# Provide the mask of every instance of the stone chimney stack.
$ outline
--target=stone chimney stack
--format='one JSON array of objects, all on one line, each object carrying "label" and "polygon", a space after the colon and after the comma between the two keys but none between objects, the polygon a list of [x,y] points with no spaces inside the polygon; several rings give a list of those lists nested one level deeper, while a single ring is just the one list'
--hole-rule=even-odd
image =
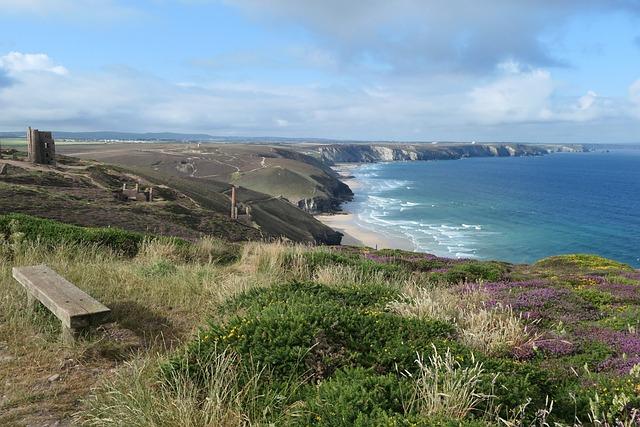
[{"label": "stone chimney stack", "polygon": [[231,219],[237,219],[238,215],[237,206],[237,200],[236,187],[232,185],[231,192],[231,216],[230,214]]}]

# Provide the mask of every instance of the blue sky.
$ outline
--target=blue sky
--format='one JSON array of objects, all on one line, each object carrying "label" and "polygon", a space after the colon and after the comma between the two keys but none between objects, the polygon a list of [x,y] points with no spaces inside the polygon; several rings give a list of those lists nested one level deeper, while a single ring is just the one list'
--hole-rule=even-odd
[{"label": "blue sky", "polygon": [[563,142],[640,142],[640,0],[482,0],[396,0],[324,1],[286,0],[0,0],[0,130],[20,130],[28,125],[57,130],[102,130],[202,132],[218,135],[313,137],[372,140],[453,140]]}]

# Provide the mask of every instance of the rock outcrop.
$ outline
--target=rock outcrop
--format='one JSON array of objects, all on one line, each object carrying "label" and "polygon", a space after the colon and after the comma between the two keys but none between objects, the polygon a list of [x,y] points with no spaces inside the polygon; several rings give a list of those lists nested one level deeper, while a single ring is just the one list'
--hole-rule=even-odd
[{"label": "rock outcrop", "polygon": [[335,144],[318,146],[318,151],[321,159],[328,163],[363,163],[397,161],[435,160],[458,159],[468,157],[506,157],[543,155],[560,151],[565,152],[586,151],[582,145],[563,146],[518,144],[450,144],[444,145],[423,143],[425,144]]}]

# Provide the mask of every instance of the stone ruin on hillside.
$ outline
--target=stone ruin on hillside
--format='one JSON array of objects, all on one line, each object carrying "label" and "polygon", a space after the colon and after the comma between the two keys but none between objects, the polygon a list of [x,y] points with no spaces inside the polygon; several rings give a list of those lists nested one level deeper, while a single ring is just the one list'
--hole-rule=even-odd
[{"label": "stone ruin on hillside", "polygon": [[128,190],[126,182],[124,183],[121,190],[114,190],[114,197],[119,200],[124,201],[140,201],[153,202],[154,194],[153,187],[148,187],[145,191],[140,191],[140,187],[137,183],[134,188]]},{"label": "stone ruin on hillside", "polygon": [[27,132],[28,156],[29,161],[35,164],[54,165],[56,164],[55,155],[55,142],[52,136],[52,133],[48,131],[40,131],[29,127]]},{"label": "stone ruin on hillside", "polygon": [[237,197],[237,187],[232,185],[231,190],[231,196],[230,194],[231,203],[230,218],[246,224],[251,226],[251,207],[238,202]]}]

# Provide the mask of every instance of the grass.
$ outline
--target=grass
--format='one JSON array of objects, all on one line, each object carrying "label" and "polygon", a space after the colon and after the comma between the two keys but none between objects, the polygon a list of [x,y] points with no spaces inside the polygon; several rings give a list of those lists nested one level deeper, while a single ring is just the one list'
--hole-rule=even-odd
[{"label": "grass", "polygon": [[409,404],[422,416],[426,418],[440,418],[458,420],[464,419],[475,409],[482,400],[486,400],[491,397],[478,393],[477,386],[482,380],[483,369],[482,364],[472,359],[471,365],[464,368],[449,350],[441,355],[435,347],[431,356],[426,360],[419,354],[416,362],[419,368],[413,388],[413,394]]},{"label": "grass", "polygon": [[[629,267],[608,260],[572,256],[523,267],[491,262],[446,260],[423,254],[350,248],[331,248],[289,244],[284,242],[235,244],[208,237],[194,243],[134,235],[135,251],[125,250],[131,243],[117,230],[97,231],[33,220],[18,227],[5,220],[0,249],[0,425],[70,423],[100,426],[315,425],[333,426],[402,425],[432,426],[631,425],[640,406],[640,341],[634,321],[639,309],[640,274]],[[112,309],[111,324],[89,333],[71,347],[59,341],[59,321],[43,307],[29,308],[22,288],[10,277],[11,266],[45,263]]]},{"label": "grass", "polygon": [[5,239],[11,236],[15,239],[39,240],[43,245],[57,245],[61,243],[82,244],[94,244],[98,246],[109,248],[116,251],[120,251],[128,255],[135,255],[144,238],[142,234],[117,229],[105,228],[88,228],[75,226],[21,214],[9,214],[0,216],[0,234]]},{"label": "grass", "polygon": [[27,146],[26,139],[27,138],[0,138],[0,148],[6,149],[5,148],[25,147]]},{"label": "grass", "polygon": [[584,272],[593,271],[600,272],[634,270],[632,268],[625,264],[595,255],[587,254],[570,254],[568,255],[564,255],[549,257],[538,261],[535,265],[539,267],[550,267],[570,269],[578,269]]}]

